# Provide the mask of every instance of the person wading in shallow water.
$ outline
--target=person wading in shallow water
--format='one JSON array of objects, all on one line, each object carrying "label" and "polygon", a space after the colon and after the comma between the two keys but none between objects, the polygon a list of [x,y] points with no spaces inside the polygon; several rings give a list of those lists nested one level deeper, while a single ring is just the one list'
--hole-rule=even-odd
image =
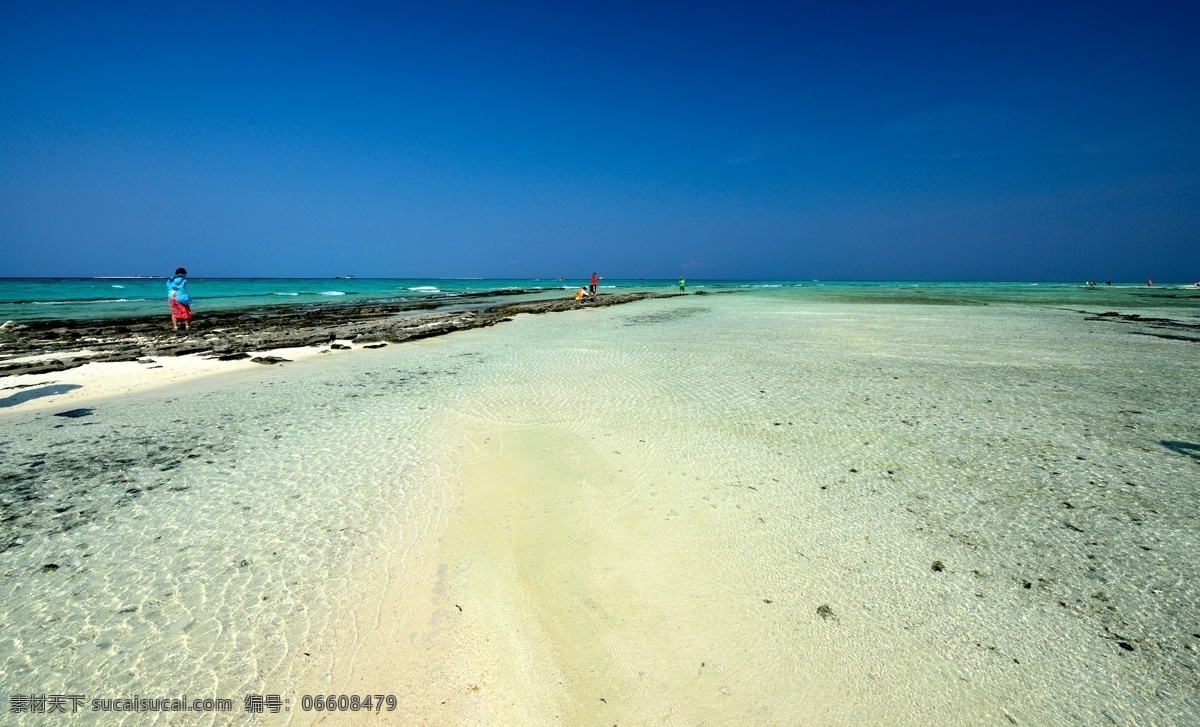
[{"label": "person wading in shallow water", "polygon": [[190,306],[191,298],[186,289],[187,279],[186,281],[187,270],[181,267],[176,270],[174,276],[167,281],[168,296],[168,303],[174,330],[178,330],[179,321],[183,322],[186,330],[190,330],[189,322],[192,316]]},{"label": "person wading in shallow water", "polygon": [[678,283],[680,292],[683,293],[685,292],[685,287],[686,281],[682,276]]}]

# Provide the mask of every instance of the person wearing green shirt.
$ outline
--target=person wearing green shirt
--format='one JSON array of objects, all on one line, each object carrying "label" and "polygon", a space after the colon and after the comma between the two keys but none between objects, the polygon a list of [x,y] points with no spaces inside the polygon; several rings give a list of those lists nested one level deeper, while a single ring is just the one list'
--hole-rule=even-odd
[{"label": "person wearing green shirt", "polygon": [[679,280],[679,289],[681,293],[685,292],[685,285],[686,281],[682,276]]}]

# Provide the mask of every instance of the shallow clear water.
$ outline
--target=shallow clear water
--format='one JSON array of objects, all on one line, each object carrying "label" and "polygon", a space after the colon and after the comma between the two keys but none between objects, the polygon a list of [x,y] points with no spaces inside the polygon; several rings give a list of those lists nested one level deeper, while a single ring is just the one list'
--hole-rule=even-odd
[{"label": "shallow clear water", "polygon": [[[512,553],[489,567],[521,574],[510,609],[516,625],[523,610],[543,629],[546,654],[585,653],[553,704],[582,718],[598,714],[594,694],[624,705],[608,715],[634,721],[862,724],[962,724],[1004,720],[1006,712],[1021,724],[1091,723],[1104,717],[1186,725],[1197,712],[1197,541],[1200,433],[1191,405],[1200,390],[1200,359],[1196,344],[1134,335],[1120,325],[1065,311],[1024,306],[851,305],[757,295],[696,297],[616,309],[603,321],[582,315],[516,322],[530,330],[493,354],[496,377],[483,396],[463,408],[462,429],[484,428],[535,463],[520,476],[534,483],[511,511],[513,537],[488,541],[486,550]],[[452,658],[492,664],[493,690],[530,688],[504,674],[517,655],[480,642]],[[478,568],[464,577],[454,598],[465,598],[489,575]],[[458,634],[506,632],[502,619]],[[435,695],[448,700],[454,681]],[[485,677],[464,667],[462,679]]]},{"label": "shallow clear water", "polygon": [[[1124,323],[1091,320],[1058,305],[998,303],[1016,294],[996,291],[990,305],[918,305],[896,288],[814,293],[808,287],[680,298],[534,317],[439,339],[226,376],[96,405],[91,416],[7,415],[0,419],[4,551],[0,551],[0,680],[10,692],[240,697],[249,691],[286,694],[315,670],[336,669],[337,646],[370,640],[359,614],[375,612],[386,580],[427,564],[405,560],[450,508],[468,456],[459,431],[515,431],[534,479],[550,477],[538,511],[515,509],[511,525],[540,535],[513,551],[519,583],[543,599],[506,603],[505,618],[541,623],[547,643],[575,639],[594,671],[610,678],[606,701],[626,721],[789,723],[804,718],[851,725],[865,715],[897,725],[1015,720],[1023,723],[1095,723],[1108,714],[1162,724],[1187,724],[1198,709],[1197,487],[1200,483],[1200,429],[1194,415],[1200,368],[1196,343],[1137,335]],[[588,679],[570,668],[557,703],[577,715],[592,715],[596,699],[575,703]],[[1192,320],[1198,312],[1169,297],[1112,308]],[[464,594],[479,575],[468,563],[446,563]],[[503,654],[470,642],[458,652],[486,666]],[[953,289],[948,300],[985,293]]]}]

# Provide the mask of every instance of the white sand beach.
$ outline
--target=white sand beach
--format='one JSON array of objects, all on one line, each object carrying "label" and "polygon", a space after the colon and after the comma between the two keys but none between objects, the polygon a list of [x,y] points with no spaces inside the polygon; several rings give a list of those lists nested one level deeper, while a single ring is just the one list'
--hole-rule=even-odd
[{"label": "white sand beach", "polygon": [[[327,346],[311,346],[267,349],[254,352],[244,359],[223,361],[214,356],[189,355],[179,356],[150,356],[137,361],[95,362],[58,372],[10,376],[0,380],[0,411],[19,412],[41,412],[67,409],[114,397],[135,394],[212,375],[251,370],[264,365],[251,360],[257,357],[274,357],[293,362],[321,354],[341,353],[361,347],[350,341],[333,341],[346,349],[331,349]],[[88,358],[92,353],[82,348],[72,357],[58,353],[42,355],[63,359]],[[12,358],[9,363],[21,362],[27,358]]]}]

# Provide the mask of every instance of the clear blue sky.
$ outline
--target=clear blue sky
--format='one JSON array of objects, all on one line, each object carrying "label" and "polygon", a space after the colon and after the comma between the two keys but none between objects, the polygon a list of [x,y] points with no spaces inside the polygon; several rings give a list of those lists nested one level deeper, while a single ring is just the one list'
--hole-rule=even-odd
[{"label": "clear blue sky", "polygon": [[8,2],[0,10],[0,276],[164,274],[183,264],[196,276],[570,276],[731,278],[1025,280],[1194,280],[1200,277],[1200,10],[1185,2],[971,3],[696,3],[596,2],[226,3]]}]

